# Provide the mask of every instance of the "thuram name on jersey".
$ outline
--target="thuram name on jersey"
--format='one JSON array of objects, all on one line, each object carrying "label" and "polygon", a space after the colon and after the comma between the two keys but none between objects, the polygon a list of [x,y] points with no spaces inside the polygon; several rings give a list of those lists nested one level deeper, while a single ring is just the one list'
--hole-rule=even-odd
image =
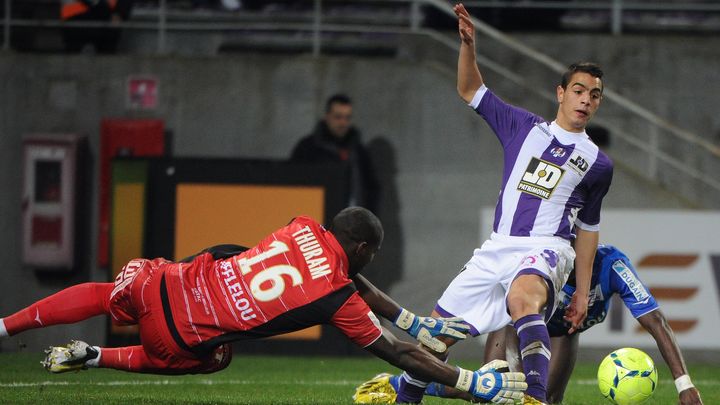
[{"label": "thuram name on jersey", "polygon": [[315,235],[309,226],[306,226],[292,234],[299,248],[303,255],[305,261],[311,274],[311,279],[316,279],[327,275],[332,272],[327,258]]}]

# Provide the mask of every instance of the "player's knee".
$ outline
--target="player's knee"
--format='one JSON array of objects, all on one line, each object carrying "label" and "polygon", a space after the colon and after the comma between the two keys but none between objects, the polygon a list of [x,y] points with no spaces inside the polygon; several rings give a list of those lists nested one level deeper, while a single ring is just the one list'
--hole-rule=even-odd
[{"label": "player's knee", "polygon": [[232,344],[226,344],[217,348],[214,353],[214,357],[216,364],[216,370],[214,371],[219,371],[228,367],[232,359]]},{"label": "player's knee", "polygon": [[543,305],[536,300],[529,299],[531,298],[522,294],[510,294],[507,300],[508,311],[513,319],[516,320],[524,316],[532,314],[539,314]]},{"label": "player's knee", "polygon": [[548,288],[546,283],[541,277],[533,275],[526,275],[520,277],[513,282],[507,297],[507,301],[508,311],[514,320],[527,315],[541,313],[548,299]]},{"label": "player's knee", "polygon": [[226,344],[218,347],[209,355],[208,360],[206,366],[199,370],[199,373],[206,374],[217,372],[222,370],[228,367],[232,359],[232,348],[231,344]]}]

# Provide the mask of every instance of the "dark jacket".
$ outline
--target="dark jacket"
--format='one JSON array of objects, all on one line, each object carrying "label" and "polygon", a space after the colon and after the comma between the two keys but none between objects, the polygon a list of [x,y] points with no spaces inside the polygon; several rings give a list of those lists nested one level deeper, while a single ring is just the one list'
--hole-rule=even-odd
[{"label": "dark jacket", "polygon": [[292,151],[291,161],[301,163],[337,163],[345,165],[347,173],[347,182],[345,202],[348,206],[355,205],[364,207],[376,213],[379,198],[380,188],[373,164],[367,150],[361,142],[360,132],[353,126],[343,138],[338,138],[330,133],[325,122],[321,120],[316,126],[313,132],[301,139]]}]

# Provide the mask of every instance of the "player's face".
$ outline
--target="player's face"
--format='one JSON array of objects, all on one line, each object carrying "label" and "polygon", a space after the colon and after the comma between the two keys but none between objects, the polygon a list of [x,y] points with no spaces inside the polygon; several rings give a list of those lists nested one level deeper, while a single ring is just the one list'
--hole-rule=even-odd
[{"label": "player's face", "polygon": [[559,85],[557,89],[557,97],[559,104],[557,119],[557,123],[564,129],[573,132],[582,132],[599,107],[602,97],[602,83],[600,79],[584,72],[576,72],[571,78],[565,90]]},{"label": "player's face", "polygon": [[361,271],[366,266],[373,261],[376,254],[380,248],[379,246],[372,246],[365,242],[361,242],[356,248],[353,255],[349,258],[351,263],[350,262],[351,268],[355,274]]},{"label": "player's face", "polygon": [[379,249],[379,247],[368,245],[366,245],[366,247],[360,254],[360,259],[363,265],[363,267],[373,261],[376,254]]},{"label": "player's face", "polygon": [[339,138],[341,138],[345,136],[349,130],[352,124],[352,104],[334,103],[330,105],[330,109],[325,116],[325,122],[331,134]]}]

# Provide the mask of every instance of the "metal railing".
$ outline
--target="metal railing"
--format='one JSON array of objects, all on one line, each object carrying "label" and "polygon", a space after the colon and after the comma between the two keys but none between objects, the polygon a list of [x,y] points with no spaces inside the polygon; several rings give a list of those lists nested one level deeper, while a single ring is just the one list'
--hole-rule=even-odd
[{"label": "metal railing", "polygon": [[[597,122],[612,129],[614,133],[628,135],[624,141],[629,143],[649,154],[650,158],[645,172],[653,180],[658,180],[658,160],[680,171],[720,192],[720,182],[714,176],[695,168],[659,149],[658,131],[651,131],[650,142],[646,142],[622,129],[619,125],[601,119]],[[615,103],[628,112],[645,121],[653,127],[671,135],[676,140],[688,144],[708,153],[712,159],[720,160],[720,148],[692,132],[679,128],[661,117],[618,93],[610,88],[604,88],[604,98],[608,101]],[[547,55],[533,49],[472,16],[472,21],[478,31],[507,47],[559,74],[565,72],[566,66]],[[482,56],[478,56],[479,63],[508,79],[530,90],[536,90],[516,74]],[[455,15],[450,4],[441,0],[424,0],[449,15]],[[456,41],[442,41],[456,50],[459,46]],[[541,94],[545,99],[554,100],[551,94]],[[439,41],[440,37],[434,36]]]},{"label": "metal railing", "polygon": [[[714,174],[720,172],[720,148],[691,132],[678,127],[656,114],[609,88],[604,88],[604,100],[618,106],[630,121],[638,121],[643,129],[628,131],[626,125],[607,119],[596,118],[595,121],[618,135],[617,139],[646,154],[644,161],[639,163],[631,156],[620,158],[647,178],[665,185],[676,181],[659,168],[668,167],[697,183],[693,190],[687,193],[701,199],[702,190],[710,189],[716,196],[711,200],[711,205],[720,206],[720,183]],[[313,55],[320,56],[323,50],[323,33],[329,32],[344,33],[374,33],[420,35],[457,51],[459,44],[457,38],[432,29],[422,28],[422,6],[431,6],[454,18],[451,4],[444,0],[385,0],[385,3],[403,3],[409,7],[408,20],[406,26],[392,26],[329,24],[323,21],[323,3],[333,3],[328,0],[313,0],[312,22],[291,22],[245,21],[241,23],[225,22],[182,22],[168,21],[167,0],[158,0],[157,22],[128,21],[121,24],[124,29],[157,30],[157,53],[164,53],[166,49],[166,32],[171,31],[225,31],[244,30],[272,32],[281,31],[297,31],[311,34]],[[656,9],[665,10],[684,9],[720,11],[720,4],[699,4],[641,3],[618,0],[603,2],[546,2],[526,1],[517,4],[497,1],[467,1],[467,6],[498,7],[502,4],[506,7],[546,7],[611,9],[615,18],[618,11],[634,9]],[[565,65],[545,54],[533,49],[476,18],[471,18],[478,32],[506,47],[558,74],[565,70]],[[70,26],[109,26],[104,22],[64,23],[59,21],[15,20],[11,18],[11,0],[4,0],[5,8],[3,49],[9,49],[10,26],[55,27]],[[522,77],[479,53],[477,61],[480,65],[521,86],[546,100],[554,102],[554,95],[539,91]]]},{"label": "metal railing", "polygon": [[[495,9],[542,9],[572,11],[608,11],[610,18],[610,27],[613,34],[622,34],[623,13],[637,11],[720,13],[720,2],[712,1],[651,1],[609,0],[601,1],[593,0],[551,1],[533,0],[515,1],[493,0],[468,0],[463,3],[468,7]],[[157,0],[157,21],[140,23],[130,21],[112,24],[114,26],[132,29],[157,30],[157,50],[160,54],[166,50],[166,31],[171,30],[190,30],[195,29],[208,30],[230,30],[243,28],[229,24],[215,25],[211,27],[197,27],[203,23],[188,24],[168,22],[169,9],[168,0]],[[3,49],[8,51],[12,26],[21,27],[35,27],[39,28],[72,26],[85,27],[109,26],[108,22],[87,22],[77,23],[46,20],[12,19],[13,1],[17,4],[22,0],[2,0],[4,8],[3,31]],[[419,6],[428,3],[435,5],[443,3],[421,0],[353,0],[353,3],[383,4],[408,4],[410,8],[410,28],[417,29],[421,28],[423,17]],[[342,4],[341,0],[307,0],[313,10],[312,32],[316,41],[313,45],[313,53],[319,53],[320,33],[324,31],[322,22],[323,4]],[[245,25],[253,22],[243,21]],[[447,0],[444,5],[449,6]]]},{"label": "metal railing", "polygon": [[[554,1],[532,0],[517,1],[497,0],[468,0],[463,3],[468,7],[496,9],[543,9],[571,11],[608,11],[610,18],[610,27],[613,34],[622,34],[624,13],[636,11],[681,12],[720,13],[720,1],[669,1],[591,0]],[[166,34],[168,30],[224,30],[245,29],[254,22],[244,21],[242,27],[232,23],[205,25],[198,23],[187,24],[168,21],[169,8],[167,0],[157,0],[157,21],[140,23],[129,21],[113,24],[113,26],[131,29],[157,30],[157,52],[164,53],[166,48]],[[111,25],[106,22],[85,22],[79,23],[48,20],[12,19],[13,2],[17,4],[24,0],[2,0],[4,9],[3,30],[3,42],[2,47],[5,51],[10,49],[11,26],[41,28],[73,26],[84,27],[101,27]],[[439,7],[443,2],[419,0],[353,0],[353,3],[382,4],[407,4],[410,8],[410,28],[415,30],[421,28],[423,17],[419,7],[424,4],[432,4],[437,8],[447,9],[449,2],[444,2],[444,7]],[[312,4],[312,33],[314,38],[313,53],[320,54],[321,34],[323,30],[323,4],[342,4],[343,0],[307,0],[308,4]]]},{"label": "metal railing", "polygon": [[642,11],[671,12],[720,12],[720,4],[716,2],[693,2],[689,1],[677,2],[646,1],[610,0],[604,1],[578,0],[566,2],[558,1],[537,1],[529,0],[518,2],[491,0],[470,0],[463,3],[468,7],[515,9],[542,9],[575,10],[607,11],[609,15],[611,32],[616,35],[621,34],[623,29],[623,16],[625,12]]}]

